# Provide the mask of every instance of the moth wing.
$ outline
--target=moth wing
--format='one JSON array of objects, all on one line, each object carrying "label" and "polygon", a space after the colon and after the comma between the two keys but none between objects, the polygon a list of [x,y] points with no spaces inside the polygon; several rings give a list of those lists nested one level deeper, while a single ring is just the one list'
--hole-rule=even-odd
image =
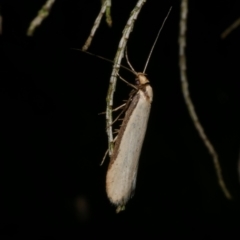
[{"label": "moth wing", "polygon": [[[123,121],[123,123],[118,134],[122,136],[118,139],[117,139],[112,157],[110,162],[109,167],[107,174],[106,184],[107,194],[111,202],[116,205],[125,205],[126,203],[133,194],[135,189],[137,176],[138,164],[139,159],[143,142],[145,135],[151,106],[151,102],[146,100],[146,98],[143,92],[139,91],[137,94],[138,100],[134,108],[131,112],[131,116],[126,116],[130,112],[126,112],[125,118],[128,117],[127,121]],[[134,105],[134,98],[128,109],[131,109],[133,103]]]}]

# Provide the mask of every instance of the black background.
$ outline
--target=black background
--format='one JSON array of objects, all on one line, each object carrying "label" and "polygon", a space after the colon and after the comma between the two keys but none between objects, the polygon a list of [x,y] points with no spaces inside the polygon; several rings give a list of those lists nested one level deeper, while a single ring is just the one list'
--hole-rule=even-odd
[{"label": "black background", "polygon": [[[171,4],[173,9],[165,25],[148,66],[147,73],[154,91],[154,99],[144,144],[141,155],[135,196],[128,203],[125,211],[117,215],[106,197],[105,188],[105,177],[108,161],[102,167],[98,166],[108,145],[105,130],[105,117],[97,114],[105,110],[105,101],[112,64],[70,48],[81,48],[100,9],[100,0],[81,1],[59,0],[55,3],[50,15],[36,31],[33,37],[26,37],[26,31],[29,24],[45,1],[26,1],[4,1],[2,5],[3,31],[1,38],[0,67],[1,157],[0,234],[7,236],[19,235],[37,237],[72,235],[78,238],[129,238],[142,236],[151,238],[156,237],[163,239],[199,239],[222,236],[229,237],[238,231],[240,208],[240,192],[237,166],[239,157],[240,127],[239,109],[240,105],[239,59],[240,55],[240,27],[234,31],[223,41],[219,35],[239,17],[240,1],[189,1],[189,7],[187,41],[187,61],[191,95],[201,122],[219,155],[225,181],[233,197],[232,201],[227,200],[219,187],[211,158],[198,135],[190,118],[182,96],[178,63],[179,1],[147,1],[136,22],[128,43],[128,53],[131,63],[137,71],[142,71],[151,46]],[[109,28],[103,20],[94,38],[89,51],[113,60],[125,24],[136,1],[125,1],[112,2],[113,27]],[[131,89],[119,80],[115,97],[115,106],[120,105],[127,98]],[[121,74],[130,81],[134,82],[134,77],[122,69]]]}]

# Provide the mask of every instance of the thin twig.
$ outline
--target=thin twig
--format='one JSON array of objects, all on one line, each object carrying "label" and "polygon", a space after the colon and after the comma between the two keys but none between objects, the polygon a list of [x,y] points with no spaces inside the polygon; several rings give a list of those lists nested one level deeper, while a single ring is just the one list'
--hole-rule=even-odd
[{"label": "thin twig", "polygon": [[[96,31],[98,28],[100,24],[101,20],[103,16],[106,11],[107,7],[109,9],[111,7],[111,1],[109,0],[105,0],[102,4],[101,10],[100,11],[94,23],[89,36],[86,41],[83,47],[82,48],[83,51],[87,51],[90,46],[91,43]],[[107,10],[109,11],[111,10]],[[107,16],[106,17],[107,19]]]},{"label": "thin twig", "polygon": [[210,154],[212,156],[214,165],[218,179],[219,184],[226,197],[226,198],[231,199],[231,195],[226,186],[222,175],[222,172],[218,157],[218,155],[214,148],[212,144],[206,135],[197,115],[189,93],[187,75],[186,70],[187,70],[185,50],[186,44],[187,17],[188,9],[188,0],[182,0],[181,3],[180,16],[180,20],[179,43],[179,60],[180,74],[182,86],[182,90],[184,98],[186,104],[190,115],[192,119],[193,123]]},{"label": "thin twig", "polygon": [[122,37],[119,43],[117,52],[114,59],[114,64],[113,69],[111,75],[109,87],[106,100],[107,104],[106,113],[106,126],[108,138],[108,142],[109,156],[111,156],[113,149],[113,143],[112,122],[112,115],[113,97],[116,86],[117,77],[119,70],[122,58],[123,58],[125,48],[130,34],[133,28],[135,20],[136,20],[140,11],[146,0],[138,0],[137,4],[136,5],[132,11],[124,29]]},{"label": "thin twig", "polygon": [[40,26],[44,19],[48,16],[55,1],[56,0],[47,0],[46,2],[38,12],[37,16],[33,19],[27,31],[27,36],[33,36],[35,29],[39,26]]},{"label": "thin twig", "polygon": [[233,30],[240,26],[240,18],[239,18],[233,22],[221,35],[222,40],[223,39],[227,37]]}]

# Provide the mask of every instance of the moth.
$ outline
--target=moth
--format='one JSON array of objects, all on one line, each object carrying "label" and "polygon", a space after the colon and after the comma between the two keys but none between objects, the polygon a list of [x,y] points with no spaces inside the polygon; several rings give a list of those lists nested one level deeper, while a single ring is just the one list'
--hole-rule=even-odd
[{"label": "moth", "polygon": [[117,207],[116,212],[119,212],[125,209],[125,206],[128,201],[134,194],[136,183],[139,159],[146,131],[151,108],[151,104],[153,99],[153,91],[149,81],[146,76],[145,72],[153,50],[163,26],[171,10],[171,7],[159,31],[147,59],[143,72],[136,72],[128,61],[127,53],[126,58],[128,63],[132,71],[136,76],[136,84],[134,87],[135,90],[128,101],[129,103],[119,131],[115,142],[113,151],[111,155],[106,177],[106,189],[107,195],[111,203]]},{"label": "moth", "polygon": [[148,79],[147,78],[144,73],[136,73],[137,77],[136,82],[137,91],[133,95],[130,100],[131,101],[126,112],[115,143],[113,152],[111,156],[106,178],[106,191],[110,202],[117,206],[117,212],[124,210],[126,204],[133,195],[136,185],[138,166],[139,159],[147,127],[153,96],[153,92]]}]

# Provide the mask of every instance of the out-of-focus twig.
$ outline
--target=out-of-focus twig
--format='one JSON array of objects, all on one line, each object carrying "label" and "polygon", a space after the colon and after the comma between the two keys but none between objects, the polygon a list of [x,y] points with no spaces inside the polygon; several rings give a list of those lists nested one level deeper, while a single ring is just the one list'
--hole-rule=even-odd
[{"label": "out-of-focus twig", "polygon": [[103,0],[102,2],[102,6],[100,11],[94,23],[89,36],[86,41],[83,47],[82,48],[83,51],[87,51],[91,43],[96,31],[99,26],[104,13],[106,12],[106,20],[109,26],[111,26],[112,22],[110,12],[111,4],[111,0]]},{"label": "out-of-focus twig", "polygon": [[2,33],[2,24],[3,20],[2,16],[1,5],[0,6],[0,36]]},{"label": "out-of-focus twig", "polygon": [[37,16],[33,19],[27,31],[27,35],[29,36],[33,36],[34,32],[38,26],[40,26],[44,19],[48,16],[55,1],[56,0],[47,0],[47,1],[38,12]]},{"label": "out-of-focus twig", "polygon": [[239,18],[231,24],[221,35],[222,40],[223,39],[227,37],[233,30],[240,26],[240,18]]},{"label": "out-of-focus twig", "polygon": [[108,137],[108,142],[109,156],[111,156],[113,149],[114,145],[113,141],[112,124],[112,117],[113,97],[116,87],[117,77],[122,59],[123,57],[125,48],[130,34],[133,28],[135,20],[137,19],[138,15],[142,8],[142,7],[146,1],[147,0],[138,0],[137,4],[136,5],[132,11],[123,31],[123,34],[118,46],[118,47],[114,60],[113,70],[112,71],[106,100],[107,104],[106,111],[106,129]]},{"label": "out-of-focus twig", "polygon": [[[106,0],[107,1],[107,5],[105,14],[106,18],[106,22],[110,28],[112,25],[111,10],[111,0]],[[105,1],[105,0],[102,0],[102,2]]]},{"label": "out-of-focus twig", "polygon": [[231,195],[226,186],[222,175],[222,172],[218,157],[218,155],[212,144],[205,133],[205,132],[200,122],[191,99],[190,94],[188,87],[187,72],[186,73],[187,68],[185,51],[186,45],[186,38],[187,22],[188,4],[188,0],[181,0],[180,16],[180,20],[179,43],[179,59],[180,75],[182,87],[182,90],[185,102],[195,127],[197,130],[199,135],[203,141],[211,156],[212,156],[214,165],[218,179],[218,182],[220,186],[226,197],[226,198],[231,199]]}]

